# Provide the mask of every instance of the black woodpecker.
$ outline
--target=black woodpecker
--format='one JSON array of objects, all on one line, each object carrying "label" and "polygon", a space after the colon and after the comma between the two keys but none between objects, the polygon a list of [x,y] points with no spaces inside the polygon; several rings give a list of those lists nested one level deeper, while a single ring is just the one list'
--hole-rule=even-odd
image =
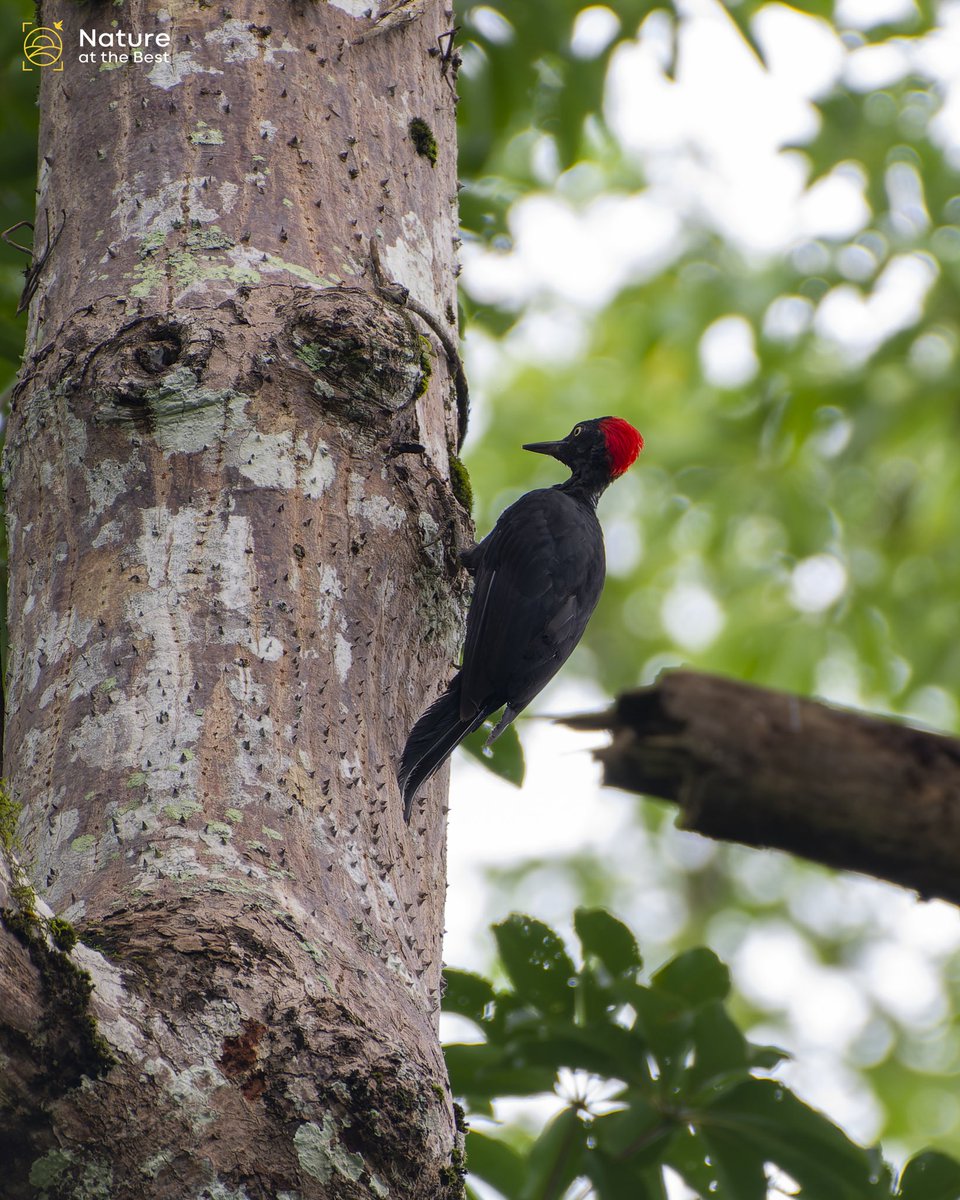
[{"label": "black woodpecker", "polygon": [[408,823],[417,791],[439,769],[459,743],[505,704],[505,711],[487,740],[489,746],[562,667],[580,640],[601,593],[605,576],[604,542],[595,507],[606,487],[634,463],[644,445],[642,435],[625,420],[609,416],[581,422],[561,441],[525,444],[523,449],[552,456],[570,468],[571,475],[564,483],[527,493],[503,512],[491,533],[460,557],[476,582],[468,614],[462,666],[444,693],[418,720],[409,735],[397,773]]}]

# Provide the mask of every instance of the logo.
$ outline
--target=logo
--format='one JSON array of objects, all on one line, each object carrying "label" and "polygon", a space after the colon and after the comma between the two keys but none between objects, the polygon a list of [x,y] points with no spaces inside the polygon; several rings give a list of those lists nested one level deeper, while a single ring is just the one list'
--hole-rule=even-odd
[{"label": "logo", "polygon": [[22,71],[31,71],[35,68],[52,68],[55,72],[64,70],[62,61],[63,45],[61,34],[64,22],[56,21],[53,27],[35,26],[33,22],[22,22],[22,30],[24,31]]}]

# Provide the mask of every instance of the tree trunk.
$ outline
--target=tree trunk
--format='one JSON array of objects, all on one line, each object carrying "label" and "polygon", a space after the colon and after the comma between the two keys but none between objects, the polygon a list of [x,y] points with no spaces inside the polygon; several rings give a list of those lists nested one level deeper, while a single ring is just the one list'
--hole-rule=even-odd
[{"label": "tree trunk", "polygon": [[[63,18],[64,72],[42,74],[36,290],[5,451],[11,561],[6,768],[19,819],[19,868],[4,882],[0,950],[4,1197],[214,1198],[451,1197],[461,1194],[459,1138],[437,1037],[445,873],[445,775],[404,827],[394,769],[407,729],[447,676],[462,628],[462,583],[453,549],[468,519],[449,487],[458,426],[451,366],[431,326],[455,346],[456,174],[452,67],[436,43],[453,21],[441,2],[407,5],[384,17],[355,1],[214,7],[130,1],[120,8],[43,5],[42,24]],[[171,34],[172,63],[79,64],[79,29]],[[375,287],[371,245],[377,243],[384,275],[404,287]],[[421,326],[403,305],[405,289],[431,322]]]},{"label": "tree trunk", "polygon": [[867,873],[917,890],[924,898],[938,897],[960,904],[960,740],[771,690],[703,674],[678,670],[664,675],[654,686],[621,695],[612,712],[568,718],[563,722],[580,729],[610,729],[613,744],[594,752],[603,765],[605,784],[674,801],[680,805],[682,827],[715,838],[783,850],[835,867]]}]

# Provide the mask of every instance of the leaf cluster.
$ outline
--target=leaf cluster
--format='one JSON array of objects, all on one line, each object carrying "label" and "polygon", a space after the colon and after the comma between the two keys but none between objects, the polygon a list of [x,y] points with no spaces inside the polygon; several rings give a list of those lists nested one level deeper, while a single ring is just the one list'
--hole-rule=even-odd
[{"label": "leaf cluster", "polygon": [[498,1099],[555,1093],[563,1105],[535,1138],[515,1129],[500,1133],[471,1128],[467,1136],[468,1171],[509,1200],[558,1200],[562,1197],[604,1200],[666,1200],[665,1168],[671,1168],[702,1200],[763,1200],[788,1177],[805,1200],[954,1200],[960,1193],[960,1164],[942,1153],[926,1152],[911,1158],[897,1181],[877,1148],[864,1149],[770,1074],[784,1056],[778,1049],[748,1042],[726,1009],[730,983],[727,967],[707,948],[690,949],[669,961],[644,982],[640,952],[631,930],[604,909],[578,908],[573,919],[581,956],[579,967],[554,929],[530,917],[514,914],[493,928],[507,984],[501,988],[475,974],[448,969],[443,1009],[472,1021],[483,1040],[445,1047],[452,1088],[475,1119],[492,1118]]}]

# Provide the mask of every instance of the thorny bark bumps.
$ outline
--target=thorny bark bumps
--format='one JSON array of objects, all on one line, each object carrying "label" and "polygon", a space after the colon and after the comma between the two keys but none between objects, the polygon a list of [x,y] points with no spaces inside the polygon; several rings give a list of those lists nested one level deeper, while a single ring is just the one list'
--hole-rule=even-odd
[{"label": "thorny bark bumps", "polygon": [[[12,558],[8,754],[25,858],[37,889],[82,938],[70,955],[94,980],[91,1011],[117,1062],[104,1077],[39,1101],[23,1086],[16,1182],[23,1195],[195,1197],[439,1197],[458,1190],[457,1135],[436,1034],[445,867],[441,779],[408,833],[398,811],[393,762],[403,735],[454,655],[462,612],[453,548],[463,515],[448,487],[457,434],[448,354],[430,353],[432,332],[456,337],[454,91],[433,50],[451,21],[442,4],[427,0],[403,23],[349,5],[237,2],[229,11],[127,0],[116,20],[126,29],[171,33],[171,63],[103,71],[71,61],[42,77],[39,212],[51,212],[57,240],[36,278],[25,365],[12,412],[6,461]],[[43,1011],[29,950],[8,933],[0,947],[26,1017],[4,1046],[26,1064]],[[425,326],[374,288],[371,246],[379,245],[384,275],[432,319]],[[65,48],[103,14],[84,5],[39,16],[62,21]],[[419,117],[436,140],[436,162],[418,153],[409,127]]]},{"label": "thorny bark bumps", "polygon": [[[409,622],[418,628],[416,656],[440,675],[455,646],[460,620],[452,546],[462,514],[419,455],[391,454],[415,438],[412,406],[427,376],[423,341],[403,315],[358,291],[275,289],[236,301],[201,321],[190,314],[132,322],[101,345],[83,337],[82,321],[37,365],[30,404],[15,403],[9,445],[19,464],[12,483],[20,633],[10,668],[14,787],[33,797],[20,829],[34,853],[33,874],[55,907],[73,920],[86,945],[74,951],[99,986],[93,1007],[107,1042],[89,1076],[118,1056],[106,1083],[75,1092],[76,1069],[47,1076],[47,1116],[16,1149],[20,1179],[50,1175],[49,1197],[72,1195],[76,1178],[111,1177],[111,1196],[134,1195],[129,1173],[149,1174],[156,1196],[251,1184],[269,1156],[271,1180],[301,1195],[455,1195],[460,1177],[450,1158],[452,1131],[433,1024],[438,998],[442,855],[425,825],[408,838],[399,819],[392,770],[396,725],[412,720],[421,695],[396,649]],[[85,1023],[87,983],[65,956],[10,917],[6,926],[23,940],[48,996],[57,968],[73,974]],[[51,467],[61,473],[62,497],[35,495],[33,481]],[[416,581],[416,604],[395,582],[398,562],[407,560]],[[46,1015],[29,1037],[35,1054],[54,1023]],[[40,560],[22,551],[37,539],[60,549]],[[410,1053],[409,1031],[421,1026],[418,1050]]]}]

